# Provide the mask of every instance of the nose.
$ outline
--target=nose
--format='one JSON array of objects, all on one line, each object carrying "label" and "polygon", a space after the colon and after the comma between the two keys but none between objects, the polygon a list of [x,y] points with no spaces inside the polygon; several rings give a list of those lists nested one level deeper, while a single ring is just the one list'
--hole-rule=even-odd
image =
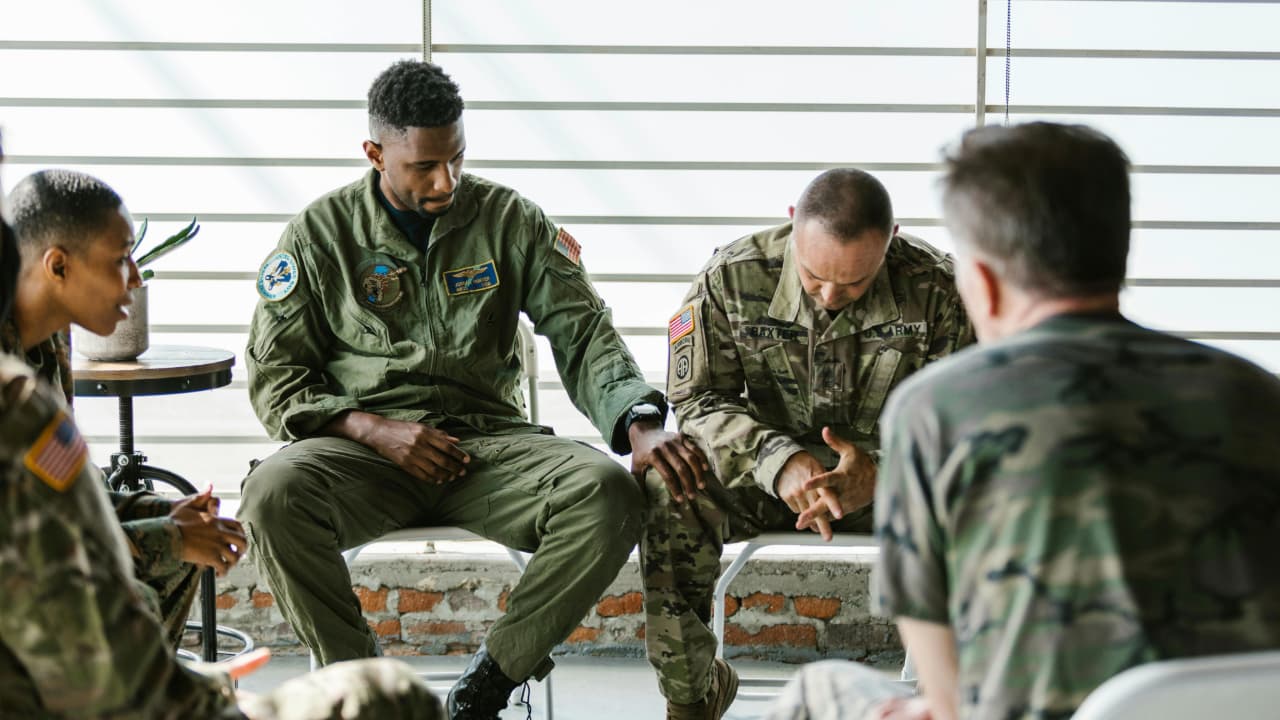
[{"label": "nose", "polygon": [[838,302],[840,293],[838,288],[834,285],[823,285],[820,289],[820,299],[827,308],[832,308],[836,307]]},{"label": "nose", "polygon": [[131,257],[128,262],[127,277],[127,288],[131,290],[140,287],[142,284],[138,267]]},{"label": "nose", "polygon": [[433,194],[438,196],[451,194],[455,188],[457,180],[453,173],[452,167],[446,164],[439,168],[433,175],[432,179],[433,189]]}]

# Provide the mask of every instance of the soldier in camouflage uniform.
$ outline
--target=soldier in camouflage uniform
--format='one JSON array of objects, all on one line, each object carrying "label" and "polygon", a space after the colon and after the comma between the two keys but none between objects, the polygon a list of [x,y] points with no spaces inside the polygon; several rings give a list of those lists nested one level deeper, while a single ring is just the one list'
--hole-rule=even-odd
[{"label": "soldier in camouflage uniform", "polygon": [[370,138],[363,147],[373,168],[362,178],[317,200],[289,223],[277,247],[261,268],[247,355],[250,399],[269,434],[292,443],[259,464],[245,479],[241,515],[283,614],[324,664],[376,654],[379,640],[364,618],[341,552],[403,527],[452,524],[534,555],[472,663],[447,698],[451,717],[495,718],[516,684],[550,671],[549,652],[576,627],[620,569],[641,533],[643,498],[636,479],[606,454],[527,422],[523,409],[518,331],[521,312],[548,341],[568,395],[617,454],[631,453],[634,471],[659,463],[664,472],[693,475],[705,461],[676,434],[662,431],[664,395],[648,386],[583,268],[578,243],[531,202],[507,187],[462,172],[465,138],[459,89],[436,65],[404,60],[378,76],[369,92]]},{"label": "soldier in camouflage uniform", "polygon": [[[133,239],[132,222],[119,196],[102,181],[78,172],[51,169],[30,175],[16,186],[10,198],[18,246],[24,258],[18,297],[11,317],[0,322],[0,351],[24,358],[42,380],[72,404],[73,390],[66,327],[73,322],[100,334],[109,334],[124,316],[130,290],[140,283],[136,267],[129,256]],[[221,575],[238,560],[247,544],[238,523],[216,524],[218,500],[205,493],[174,501],[148,492],[128,493],[112,492],[108,495],[128,540],[137,576],[152,589],[172,645],[178,645],[199,586],[200,569],[209,564]]]},{"label": "soldier in camouflage uniform", "polygon": [[[949,161],[943,189],[947,222],[957,242],[957,280],[982,345],[917,374],[894,394],[885,416],[886,448],[876,500],[876,527],[882,546],[876,581],[879,612],[895,617],[916,662],[924,698],[892,702],[887,715],[1006,719],[1068,718],[1095,687],[1128,668],[1155,660],[1280,648],[1280,577],[1274,556],[1280,540],[1280,383],[1272,374],[1234,355],[1133,324],[1118,311],[1131,230],[1127,157],[1110,139],[1086,127],[1038,123],[970,131]],[[840,678],[828,665],[803,674],[796,684],[816,688],[849,685],[836,693],[808,693],[807,706],[778,708],[774,718],[861,718],[841,710],[849,693],[886,697],[901,692],[859,668]]]},{"label": "soldier in camouflage uniform", "polygon": [[[756,233],[719,250],[695,280],[685,303],[670,322],[668,390],[683,431],[707,452],[715,478],[703,488],[675,485],[652,473],[645,479],[650,504],[641,555],[646,595],[646,643],[671,717],[719,717],[732,699],[735,676],[727,664],[714,660],[716,641],[707,624],[723,543],[747,539],[764,531],[812,527],[829,539],[832,529],[868,533],[879,443],[878,419],[889,390],[911,373],[971,341],[972,333],[954,286],[951,259],[919,239],[897,232],[888,193],[876,179],[862,171],[830,170],[811,182],[792,211],[793,223]],[[810,507],[821,508],[809,523],[797,526],[797,515]]]},{"label": "soldier in camouflage uniform", "polygon": [[[327,720],[331,718],[433,720],[441,717],[439,702],[405,665],[388,660],[372,660],[331,669],[289,682],[263,696],[235,695],[225,664],[192,668],[178,662],[159,622],[133,579],[128,543],[111,513],[100,473],[88,461],[87,447],[67,413],[62,394],[45,384],[20,360],[0,353],[0,718],[31,720],[189,720]],[[11,226],[0,220],[0,322],[6,321],[17,283],[19,255]]]}]

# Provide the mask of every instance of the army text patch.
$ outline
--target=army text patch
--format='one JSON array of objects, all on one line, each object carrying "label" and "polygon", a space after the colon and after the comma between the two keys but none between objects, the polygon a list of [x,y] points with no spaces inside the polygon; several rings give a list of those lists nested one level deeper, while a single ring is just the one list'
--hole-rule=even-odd
[{"label": "army text patch", "polygon": [[693,305],[688,305],[669,320],[669,342],[672,346],[679,340],[693,332],[695,328],[695,313]]},{"label": "army text patch", "polygon": [[897,337],[917,337],[927,335],[928,331],[928,323],[923,321],[907,323],[884,325],[867,329],[861,333],[861,337],[868,340],[875,339],[889,339]]},{"label": "army text patch", "polygon": [[488,290],[498,286],[500,282],[494,261],[491,260],[482,264],[448,271],[443,273],[447,293],[452,296]]},{"label": "army text patch", "polygon": [[554,240],[554,249],[577,266],[580,261],[581,248],[577,240],[563,228],[559,228],[558,232]]},{"label": "army text patch", "polygon": [[59,412],[42,432],[24,458],[24,464],[31,472],[56,491],[64,492],[78,476],[88,457],[87,445],[66,413]]},{"label": "army text patch", "polygon": [[401,276],[408,271],[406,267],[399,267],[384,261],[365,262],[360,270],[357,281],[359,285],[357,297],[361,304],[374,310],[385,310],[394,306],[402,299],[404,292]]},{"label": "army text patch", "polygon": [[296,259],[289,252],[277,252],[266,261],[260,269],[257,281],[257,288],[260,295],[265,301],[274,302],[283,300],[293,292],[298,283],[298,267]]}]

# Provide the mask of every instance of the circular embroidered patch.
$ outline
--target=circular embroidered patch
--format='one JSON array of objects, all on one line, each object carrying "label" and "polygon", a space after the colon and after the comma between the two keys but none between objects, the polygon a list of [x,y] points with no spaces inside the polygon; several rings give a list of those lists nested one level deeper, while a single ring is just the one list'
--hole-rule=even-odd
[{"label": "circular embroidered patch", "polygon": [[358,275],[358,300],[365,306],[375,310],[385,310],[395,305],[402,299],[404,292],[400,276],[406,272],[407,268],[395,266],[385,261],[376,261],[363,265]]},{"label": "circular embroidered patch", "polygon": [[280,301],[287,297],[295,290],[298,283],[298,269],[297,262],[293,256],[286,252],[277,252],[263,264],[258,275],[257,288],[260,295],[263,299],[272,302]]},{"label": "circular embroidered patch", "polygon": [[690,359],[688,353],[680,355],[677,359],[675,369],[675,373],[678,380],[684,380],[689,376],[690,368]]}]

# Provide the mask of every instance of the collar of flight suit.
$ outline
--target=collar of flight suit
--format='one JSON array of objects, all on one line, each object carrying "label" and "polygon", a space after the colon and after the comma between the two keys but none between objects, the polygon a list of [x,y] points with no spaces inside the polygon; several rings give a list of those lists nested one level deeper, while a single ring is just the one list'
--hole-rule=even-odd
[{"label": "collar of flight suit", "polygon": [[[380,175],[372,168],[366,177],[362,190],[362,204],[368,216],[368,244],[374,249],[405,259],[416,259],[421,251],[413,245],[395,223],[390,213],[379,202],[376,184]],[[435,244],[455,229],[468,225],[478,215],[478,204],[474,197],[474,181],[469,174],[463,173],[459,181],[453,205],[448,212],[436,219],[431,231],[428,247]]]},{"label": "collar of flight suit", "polygon": [[[890,261],[887,256],[873,280],[872,286],[861,298],[847,306],[829,323],[817,323],[813,313],[820,311],[807,301],[792,250],[792,239],[789,234],[784,245],[781,275],[769,308],[769,315],[775,319],[798,324],[811,330],[825,326],[828,330],[826,334],[846,335],[859,333],[868,329],[893,322],[901,318],[901,312],[894,298],[889,272]],[[831,333],[838,327],[848,328],[847,332]]]}]

